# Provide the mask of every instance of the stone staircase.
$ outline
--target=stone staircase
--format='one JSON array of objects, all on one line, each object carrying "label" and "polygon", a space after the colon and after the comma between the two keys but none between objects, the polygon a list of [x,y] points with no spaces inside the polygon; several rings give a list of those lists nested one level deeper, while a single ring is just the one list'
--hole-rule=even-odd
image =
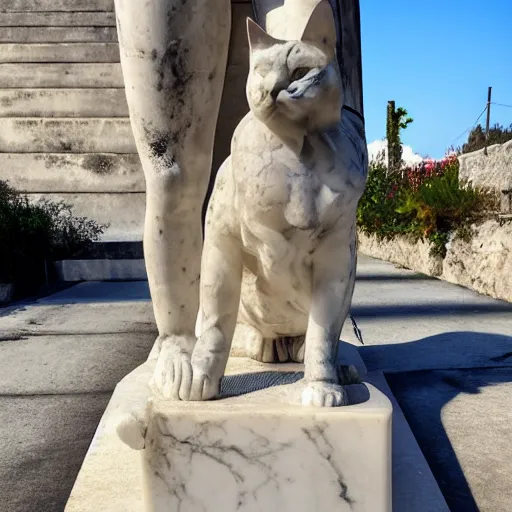
[{"label": "stone staircase", "polygon": [[63,200],[73,205],[75,212],[109,225],[104,236],[106,240],[141,240],[144,205],[144,182],[130,127],[119,59],[113,0],[4,0],[0,9],[0,142],[0,167],[2,177],[35,200],[42,196],[52,200]]},{"label": "stone staircase", "polygon": [[[144,180],[129,121],[119,57],[113,0],[2,0],[0,7],[0,177],[35,200],[44,197],[56,201],[62,200],[73,205],[75,213],[108,225],[103,238],[116,256],[108,257],[107,265],[101,272],[96,261],[91,272],[85,272],[87,263],[67,263],[76,270],[60,275],[66,279],[142,278],[140,261],[127,263],[126,268],[138,268],[137,272],[120,270],[112,271],[113,259],[120,259],[118,245],[133,242],[140,246],[145,206]],[[233,0],[231,46],[221,113],[218,124],[213,169],[217,169],[229,152],[231,133],[248,109],[244,92],[248,63],[248,52],[245,31],[245,17],[253,15],[250,0]]]}]

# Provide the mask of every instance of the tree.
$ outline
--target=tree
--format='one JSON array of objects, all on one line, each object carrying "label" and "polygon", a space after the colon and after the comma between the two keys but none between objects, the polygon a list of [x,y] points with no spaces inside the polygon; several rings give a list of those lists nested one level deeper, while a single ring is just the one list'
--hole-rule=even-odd
[{"label": "tree", "polygon": [[[463,144],[462,148],[458,148],[457,152],[468,153],[479,150],[485,147],[486,143],[486,138],[485,133],[481,125],[479,124],[470,131],[467,142]],[[495,144],[502,144],[512,139],[512,124],[507,128],[506,128],[499,124],[495,124],[489,131],[489,137],[487,143],[488,146]]]},{"label": "tree", "polygon": [[400,135],[400,131],[406,128],[414,120],[408,116],[408,111],[401,107],[396,110],[395,101],[389,101],[387,109],[387,124],[386,131],[388,147],[388,172],[398,171],[400,169],[402,161],[402,147]]}]

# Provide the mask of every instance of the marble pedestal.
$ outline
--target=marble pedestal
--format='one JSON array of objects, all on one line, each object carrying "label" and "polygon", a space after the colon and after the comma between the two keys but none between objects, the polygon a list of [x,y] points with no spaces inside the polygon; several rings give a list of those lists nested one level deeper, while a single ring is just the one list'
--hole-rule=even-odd
[{"label": "marble pedestal", "polygon": [[[301,390],[302,364],[269,365],[242,358],[230,358],[222,388],[223,398],[217,401],[196,403],[170,402],[153,397],[147,385],[156,361],[151,356],[148,361],[125,377],[118,385],[94,437],[66,507],[66,512],[161,512],[223,512],[238,511],[321,512],[326,511],[391,512],[391,413],[399,411],[380,390],[369,384],[357,384],[346,387],[351,406],[333,409],[308,408],[288,403]],[[415,443],[413,449],[394,442],[394,475],[399,469],[399,479],[394,512],[439,512],[444,509],[435,504],[433,509],[422,505],[431,501],[433,479],[423,459],[411,466],[421,454]],[[341,364],[356,365],[362,378],[366,380],[366,370],[356,347],[343,343]],[[398,424],[393,422],[394,428],[406,424],[400,413]]]},{"label": "marble pedestal", "polygon": [[[120,437],[131,447],[141,450],[143,502],[145,512],[179,511],[184,512],[325,512],[330,511],[373,512],[391,512],[391,426],[392,406],[384,394],[368,384],[354,384],[346,388],[351,405],[339,408],[312,408],[299,405],[303,385],[301,364],[274,365],[264,364],[243,358],[231,358],[223,381],[221,399],[208,402],[173,402],[148,394],[147,388],[131,394],[131,403],[120,409],[115,420]],[[364,376],[364,367],[355,350],[342,364],[355,364]],[[345,357],[352,347],[348,345]]]},{"label": "marble pedestal", "polygon": [[[155,361],[150,359],[125,377],[117,386],[101,420],[76,480],[65,508],[65,512],[145,512],[143,483],[147,487],[149,482],[145,470],[147,466],[144,434],[148,434],[145,427],[138,431],[129,428],[124,434],[132,433],[133,446],[142,450],[137,451],[121,440],[118,434],[121,425],[144,425],[148,399],[147,384],[154,370]],[[392,479],[393,512],[449,512],[439,488],[398,404],[395,400],[381,372],[372,372],[367,374],[356,347],[347,344],[342,352],[347,355],[351,363],[357,365],[364,379],[386,395],[393,405]],[[247,390],[247,383],[261,382],[251,377],[236,376],[225,379],[231,386],[241,382]],[[267,384],[275,383],[277,369],[266,366],[257,371],[274,377],[270,379],[265,377]],[[245,360],[231,360],[230,365],[232,371],[237,371],[247,365]],[[344,409],[344,413],[363,407],[367,410],[372,402]],[[373,474],[373,468],[368,469],[362,479],[362,486]],[[366,385],[370,396],[379,397],[372,386]],[[285,372],[301,371],[298,364],[296,369],[287,365]],[[204,480],[203,485],[208,485],[210,475]],[[223,485],[211,495],[222,492]],[[355,499],[354,494],[349,494],[351,499]],[[316,481],[312,478],[309,486]],[[173,512],[177,509],[166,508]]]},{"label": "marble pedestal", "polygon": [[260,394],[261,402],[254,396],[233,397],[214,402],[188,403],[153,401],[143,454],[144,498],[147,512],[181,511],[194,512],[334,512],[391,512],[391,405],[387,398],[374,387],[368,386],[369,396],[366,402],[343,408],[328,409],[308,408],[283,402],[281,390],[273,387]]}]

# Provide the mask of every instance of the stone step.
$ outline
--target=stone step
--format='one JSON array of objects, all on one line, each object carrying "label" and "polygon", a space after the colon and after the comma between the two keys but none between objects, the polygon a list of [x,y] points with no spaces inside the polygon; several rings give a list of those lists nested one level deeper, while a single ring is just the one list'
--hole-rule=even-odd
[{"label": "stone step", "polygon": [[123,78],[120,63],[99,63],[91,64],[87,63],[75,64],[38,64],[23,63],[19,64],[0,64],[0,88],[18,88],[21,84],[25,87],[44,88],[60,87],[71,88],[111,88],[124,87]]},{"label": "stone step", "polygon": [[142,240],[145,209],[145,193],[84,193],[80,194],[66,193],[49,193],[45,194],[28,194],[29,200],[36,202],[43,198],[56,202],[63,201],[73,207],[73,213],[78,216],[84,216],[101,224],[109,224],[102,237],[101,241],[138,241]]},{"label": "stone step", "polygon": [[147,280],[144,258],[142,241],[108,241],[95,243],[66,260],[55,262],[56,278],[61,281],[101,281],[124,280]]},{"label": "stone step", "polygon": [[53,119],[27,118],[0,118],[0,152],[19,153],[44,153],[49,152],[64,153],[137,153],[129,119],[119,118],[81,118],[69,119],[57,118]]},{"label": "stone step", "polygon": [[144,258],[142,240],[137,241],[117,241],[95,242],[83,250],[77,253],[68,259],[55,262],[56,278],[60,281],[101,281],[124,280],[147,280]]},{"label": "stone step", "polygon": [[9,26],[13,27],[20,26],[35,26],[39,27],[46,26],[53,27],[57,26],[70,27],[107,26],[116,27],[115,12],[6,12],[0,12],[0,26]]},{"label": "stone step", "polygon": [[64,11],[114,11],[114,0],[3,0],[0,11],[7,12],[19,12]]},{"label": "stone step", "polygon": [[147,276],[144,259],[131,260],[127,259],[118,260],[110,259],[104,259],[102,260],[65,260],[55,262],[56,278],[60,281],[71,282],[94,281],[143,281],[147,280]]},{"label": "stone step", "polygon": [[142,241],[109,241],[105,242],[95,242],[75,255],[69,260],[135,260],[144,259],[143,248]]},{"label": "stone step", "polygon": [[47,89],[0,89],[0,117],[129,117],[128,108],[124,88],[110,89],[105,88],[99,89]]},{"label": "stone step", "polygon": [[117,42],[117,32],[115,27],[76,27],[72,28],[66,27],[4,27],[0,32],[0,43],[52,43],[56,42],[60,43],[67,42]]},{"label": "stone step", "polygon": [[0,44],[0,63],[69,63],[78,62],[101,63],[114,63],[119,62],[119,47],[117,43],[65,43],[15,44],[5,44]]},{"label": "stone step", "polygon": [[0,166],[2,179],[8,181],[11,186],[25,193],[64,193],[145,192],[145,183],[140,160],[137,154],[114,154],[98,153],[78,154],[34,153],[0,153]]}]

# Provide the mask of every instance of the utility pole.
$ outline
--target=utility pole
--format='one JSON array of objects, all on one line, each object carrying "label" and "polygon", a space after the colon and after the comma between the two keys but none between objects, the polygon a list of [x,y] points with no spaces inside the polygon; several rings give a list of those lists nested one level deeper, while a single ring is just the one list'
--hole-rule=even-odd
[{"label": "utility pole", "polygon": [[386,127],[386,134],[388,150],[388,160],[387,173],[391,173],[397,170],[400,164],[400,155],[398,155],[399,148],[397,148],[398,134],[398,129],[396,115],[396,110],[395,101],[388,101]]},{"label": "utility pole", "polygon": [[487,148],[489,136],[490,120],[491,99],[492,91],[492,87],[488,87],[488,91],[487,112],[486,125],[485,142],[484,153],[487,157]]}]

